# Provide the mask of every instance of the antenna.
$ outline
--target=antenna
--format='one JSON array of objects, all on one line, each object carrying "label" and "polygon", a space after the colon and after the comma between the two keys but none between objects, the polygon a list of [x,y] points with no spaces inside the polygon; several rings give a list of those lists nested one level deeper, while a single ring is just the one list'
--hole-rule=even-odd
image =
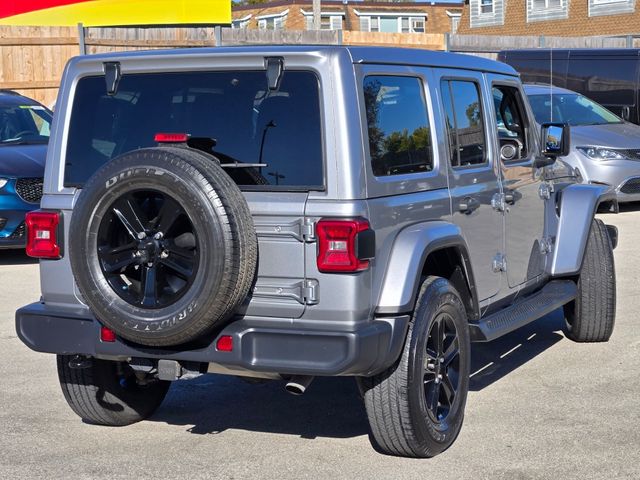
[{"label": "antenna", "polygon": [[554,48],[550,47],[550,84],[549,88],[550,98],[550,122],[553,122],[553,49]]}]

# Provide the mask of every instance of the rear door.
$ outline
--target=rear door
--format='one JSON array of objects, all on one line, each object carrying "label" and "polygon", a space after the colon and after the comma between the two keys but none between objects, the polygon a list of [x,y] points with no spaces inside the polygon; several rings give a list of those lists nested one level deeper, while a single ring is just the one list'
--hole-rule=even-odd
[{"label": "rear door", "polygon": [[479,300],[485,300],[497,294],[501,287],[503,248],[503,215],[492,207],[492,199],[500,193],[499,175],[496,163],[496,154],[487,125],[487,111],[491,106],[485,93],[484,80],[482,73],[440,69],[436,71],[441,96],[448,142],[449,180],[454,223],[460,226],[468,248]]}]

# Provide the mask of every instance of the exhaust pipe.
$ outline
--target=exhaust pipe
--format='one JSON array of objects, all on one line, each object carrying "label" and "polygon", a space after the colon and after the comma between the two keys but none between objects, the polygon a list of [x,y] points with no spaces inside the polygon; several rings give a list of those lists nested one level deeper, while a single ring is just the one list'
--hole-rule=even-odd
[{"label": "exhaust pipe", "polygon": [[289,380],[285,386],[285,390],[290,393],[294,395],[300,395],[304,394],[306,390],[313,380],[315,378],[312,376],[292,376]]}]

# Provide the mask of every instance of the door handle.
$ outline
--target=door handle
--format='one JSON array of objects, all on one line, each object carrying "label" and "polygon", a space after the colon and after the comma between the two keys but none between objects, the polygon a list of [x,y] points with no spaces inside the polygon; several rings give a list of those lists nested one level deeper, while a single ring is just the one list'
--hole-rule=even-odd
[{"label": "door handle", "polygon": [[467,196],[462,199],[459,204],[459,211],[468,215],[480,207],[480,203],[477,199],[473,197]]}]

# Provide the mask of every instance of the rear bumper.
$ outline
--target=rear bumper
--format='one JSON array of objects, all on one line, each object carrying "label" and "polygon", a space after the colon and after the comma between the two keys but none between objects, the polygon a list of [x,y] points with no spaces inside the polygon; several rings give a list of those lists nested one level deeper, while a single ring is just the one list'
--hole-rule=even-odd
[{"label": "rear bumper", "polygon": [[[16,330],[19,337],[29,348],[39,352],[61,354],[79,354],[110,359],[146,358],[209,363],[223,367],[220,371],[242,374],[253,372],[287,374],[336,376],[341,375],[371,375],[385,369],[397,360],[404,343],[409,316],[402,316],[376,319],[353,331],[338,331],[333,329],[294,327],[290,319],[254,319],[246,318],[232,322],[226,327],[205,347],[186,350],[181,350],[140,346],[118,339],[114,342],[100,342],[99,337],[100,323],[82,310],[52,309],[41,303],[34,303],[16,311]],[[233,352],[220,352],[215,349],[216,338],[223,335],[230,335],[233,339]]]}]

